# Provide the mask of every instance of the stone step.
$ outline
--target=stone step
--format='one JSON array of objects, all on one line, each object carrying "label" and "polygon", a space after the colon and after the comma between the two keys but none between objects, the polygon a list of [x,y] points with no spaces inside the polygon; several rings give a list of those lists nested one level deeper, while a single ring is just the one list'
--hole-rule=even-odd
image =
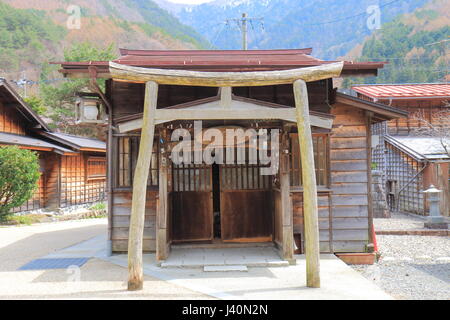
[{"label": "stone step", "polygon": [[248,272],[248,270],[247,266],[242,266],[244,265],[239,266],[233,265],[226,265],[222,266],[204,266],[204,272]]},{"label": "stone step", "polygon": [[[223,267],[236,266],[236,263],[218,262],[207,263],[201,262],[194,262],[196,261],[189,262],[169,261],[161,262],[160,267],[165,268],[193,268],[216,267]],[[254,261],[245,263],[240,265],[247,267],[285,267],[289,266],[289,262],[281,260],[267,261],[262,260],[260,261]]]}]

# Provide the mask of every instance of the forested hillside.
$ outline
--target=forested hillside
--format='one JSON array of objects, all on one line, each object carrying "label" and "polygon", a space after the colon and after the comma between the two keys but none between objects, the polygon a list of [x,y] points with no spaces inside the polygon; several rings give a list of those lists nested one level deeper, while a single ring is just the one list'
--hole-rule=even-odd
[{"label": "forested hillside", "polygon": [[411,14],[403,15],[391,22],[383,25],[381,30],[376,32],[350,54],[345,58],[363,61],[387,61],[388,63],[377,77],[361,79],[349,79],[343,82],[346,88],[355,83],[407,83],[436,82],[448,80],[450,56],[449,50],[450,28],[450,2],[445,0],[435,0]]},{"label": "forested hillside", "polygon": [[[192,49],[208,47],[209,43],[191,28],[182,24],[173,16],[150,0],[46,0],[39,1],[17,0],[0,0],[0,75],[12,84],[16,83],[15,88],[37,112],[44,116],[51,126],[66,132],[91,136],[97,136],[96,128],[92,127],[75,125],[75,117],[73,107],[77,92],[87,90],[87,80],[73,80],[63,79],[56,65],[49,65],[50,61],[73,61],[110,60],[118,57],[118,48],[123,47],[138,49]],[[80,12],[79,27],[69,28],[68,21],[75,12],[70,10],[70,6],[77,6]]]},{"label": "forested hillside", "polygon": [[[173,16],[150,0],[75,0],[71,1],[59,0],[31,1],[25,0],[0,0],[0,58],[0,76],[17,79],[26,71],[27,78],[34,80],[38,79],[41,65],[49,60],[60,60],[63,56],[64,50],[69,49],[73,44],[89,42],[99,47],[106,47],[113,43],[116,50],[120,47],[155,49],[191,49],[207,47],[208,43],[197,33],[191,28],[182,24]],[[79,6],[81,13],[80,29],[71,29],[66,26],[71,14],[67,9],[73,5]]]},{"label": "forested hillside", "polygon": [[47,18],[44,11],[15,9],[4,3],[0,2],[0,76],[12,71],[18,71],[22,67],[29,65],[38,64],[45,60],[48,56],[56,53],[61,42],[67,34],[67,30]]}]

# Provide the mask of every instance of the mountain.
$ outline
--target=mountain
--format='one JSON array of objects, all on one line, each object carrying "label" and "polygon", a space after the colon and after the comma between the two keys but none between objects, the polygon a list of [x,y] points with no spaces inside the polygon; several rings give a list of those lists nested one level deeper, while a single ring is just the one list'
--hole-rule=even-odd
[{"label": "mountain", "polygon": [[359,83],[406,83],[437,82],[450,80],[449,60],[450,56],[448,49],[450,42],[450,2],[446,0],[433,0],[411,13],[402,15],[390,22],[382,25],[381,29],[365,39],[362,43],[351,50],[344,58],[365,61],[385,61],[389,62],[377,77],[361,79],[346,79],[343,86],[348,87],[352,84]]},{"label": "mountain", "polygon": [[379,4],[381,23],[392,21],[399,14],[411,12],[431,0],[313,0],[217,0],[199,5],[174,5],[166,0],[157,0],[159,5],[171,11],[183,23],[192,27],[209,40],[212,46],[219,49],[241,49],[241,33],[238,23],[229,19],[240,18],[245,11],[249,17],[263,18],[263,22],[256,20],[248,26],[250,49],[264,49],[313,47],[315,56],[325,59],[334,59],[345,54],[352,48],[373,32],[366,24],[373,14],[371,6]]},{"label": "mountain", "polygon": [[[184,25],[174,16],[150,0],[45,0],[40,1],[18,0],[0,0],[0,76],[12,79],[18,79],[25,71],[27,79],[38,80],[41,65],[49,61],[62,59],[64,50],[71,47],[75,43],[90,42],[100,47],[105,47],[113,43],[116,48],[125,47],[140,49],[192,49],[209,47],[209,43],[189,26]],[[80,29],[68,29],[68,21],[73,13],[69,9],[74,6],[78,7],[81,14]]]}]

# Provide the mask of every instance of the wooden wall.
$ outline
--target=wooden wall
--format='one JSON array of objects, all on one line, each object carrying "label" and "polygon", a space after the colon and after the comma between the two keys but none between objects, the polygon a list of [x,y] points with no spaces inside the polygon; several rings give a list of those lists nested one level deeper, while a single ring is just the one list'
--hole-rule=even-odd
[{"label": "wooden wall", "polygon": [[273,201],[274,223],[274,232],[273,239],[276,244],[280,247],[282,247],[283,235],[283,231],[282,210],[282,200],[281,191],[278,189],[274,189],[273,192]]},{"label": "wooden wall", "polygon": [[[426,190],[432,185],[443,192],[440,193],[440,206],[441,214],[445,216],[450,216],[450,163],[438,162],[433,163],[429,163],[423,172],[423,183],[422,188],[420,188],[418,192],[422,190]],[[424,203],[423,203],[425,214],[429,215],[428,214],[429,210],[429,205],[426,194],[423,198]]]},{"label": "wooden wall", "polygon": [[21,135],[25,135],[24,122],[22,118],[16,110],[12,108],[8,108],[2,104],[0,100],[0,132],[10,133],[15,134]]},{"label": "wooden wall", "polygon": [[66,156],[62,156],[61,161],[60,177],[61,181],[61,197],[60,206],[63,207],[95,202],[104,200],[105,196],[106,178],[106,161],[105,164],[104,178],[98,177],[91,180],[88,175],[87,162],[90,155],[86,153],[79,153],[81,154]]},{"label": "wooden wall", "polygon": [[45,152],[38,152],[40,167],[40,175],[39,179],[37,183],[37,188],[31,198],[19,207],[17,207],[12,210],[14,212],[22,212],[34,210],[42,208],[45,206],[46,182],[46,171],[45,173],[47,161],[46,157],[47,153]]},{"label": "wooden wall", "polygon": [[[333,239],[331,215],[331,194],[328,192],[318,192],[319,228],[320,251],[323,253],[328,253],[333,252],[333,246],[332,239]],[[292,191],[292,198],[293,218],[294,226],[294,234],[301,234],[302,242],[302,252],[305,252],[304,243],[305,243],[304,224],[303,201],[303,193],[299,191]]]},{"label": "wooden wall", "polygon": [[[111,213],[112,215],[112,230],[111,235],[112,239],[112,248],[113,252],[126,252],[128,247],[128,238],[131,209],[132,192],[129,190],[125,191],[117,191],[113,192],[113,205]],[[143,249],[147,252],[156,250],[156,204],[158,192],[157,190],[147,191],[144,234]]]},{"label": "wooden wall", "polygon": [[332,204],[333,246],[334,252],[364,252],[369,239],[368,178],[368,155],[367,142],[368,129],[366,123],[366,117],[363,111],[341,104],[334,104],[331,113],[336,116],[333,127],[330,146]]},{"label": "wooden wall", "polygon": [[60,167],[61,155],[53,153],[46,153],[45,166],[44,170],[45,172],[45,207],[50,210],[57,210],[60,206],[60,188],[59,179]]},{"label": "wooden wall", "polygon": [[449,107],[445,107],[446,101],[441,98],[438,99],[405,99],[389,101],[390,100],[380,100],[377,102],[395,107],[408,112],[409,114],[407,118],[402,118],[388,121],[388,132],[392,135],[405,135],[416,132],[418,128],[420,128],[428,126],[425,122],[416,120],[419,118],[423,119],[434,126],[448,128],[450,129],[450,112]]},{"label": "wooden wall", "polygon": [[[69,156],[63,156],[50,152],[38,152],[40,163],[40,169],[41,175],[38,184],[38,188],[31,199],[26,203],[20,207],[13,210],[15,212],[22,212],[40,209],[56,210],[62,208],[70,206],[96,202],[105,200],[106,180],[106,168],[103,169],[105,175],[103,177],[89,178],[87,170],[87,159],[92,155],[85,153]],[[97,154],[96,157],[105,158],[104,156]],[[98,165],[95,169],[98,171]]]}]

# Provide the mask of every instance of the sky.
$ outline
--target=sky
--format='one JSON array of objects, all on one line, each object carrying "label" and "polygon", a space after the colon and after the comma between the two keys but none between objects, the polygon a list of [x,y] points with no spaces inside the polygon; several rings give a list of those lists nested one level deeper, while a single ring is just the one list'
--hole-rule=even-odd
[{"label": "sky", "polygon": [[194,4],[198,4],[212,1],[214,0],[167,0],[167,1],[175,3],[179,3]]}]

